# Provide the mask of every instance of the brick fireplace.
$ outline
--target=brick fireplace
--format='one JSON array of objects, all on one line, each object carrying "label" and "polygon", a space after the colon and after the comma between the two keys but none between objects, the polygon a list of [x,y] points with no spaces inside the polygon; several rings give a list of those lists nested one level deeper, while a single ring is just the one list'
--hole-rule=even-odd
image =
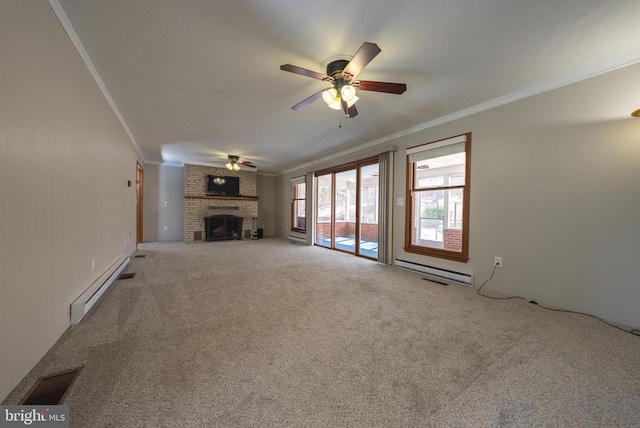
[{"label": "brick fireplace", "polygon": [[[219,215],[228,215],[242,218],[242,230],[240,238],[251,237],[252,229],[257,226],[258,202],[256,195],[256,172],[241,170],[233,173],[225,168],[191,164],[184,164],[184,243],[204,242],[207,238],[205,218]],[[207,196],[207,175],[238,176],[240,180],[240,190],[241,196]]]}]

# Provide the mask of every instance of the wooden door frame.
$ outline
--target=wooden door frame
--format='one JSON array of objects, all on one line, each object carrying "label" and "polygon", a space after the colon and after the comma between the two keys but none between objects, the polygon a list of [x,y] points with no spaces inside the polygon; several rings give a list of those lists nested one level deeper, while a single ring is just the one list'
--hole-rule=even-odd
[{"label": "wooden door frame", "polygon": [[[374,258],[361,254],[360,250],[361,226],[360,210],[361,184],[361,167],[374,164],[379,163],[379,156],[374,156],[352,162],[338,166],[328,168],[314,172],[316,184],[318,177],[326,175],[331,175],[331,242],[330,249],[343,252],[365,258],[375,260]],[[356,172],[356,189],[355,236],[355,243],[354,252],[346,251],[338,249],[335,245],[336,225],[335,215],[336,205],[335,201],[336,195],[336,174],[342,172],[350,171],[353,170]],[[317,224],[317,199],[318,187],[316,185],[314,190],[315,194],[316,204],[314,216],[315,216],[313,227],[316,228]],[[313,245],[318,245],[315,241]]]},{"label": "wooden door frame", "polygon": [[136,160],[136,245],[143,242],[143,169],[140,163]]}]

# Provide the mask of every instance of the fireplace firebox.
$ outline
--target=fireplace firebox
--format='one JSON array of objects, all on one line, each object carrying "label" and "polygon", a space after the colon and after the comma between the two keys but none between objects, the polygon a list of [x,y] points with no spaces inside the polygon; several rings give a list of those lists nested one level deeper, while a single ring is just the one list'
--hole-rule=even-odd
[{"label": "fireplace firebox", "polygon": [[231,240],[242,240],[242,232],[243,218],[238,216],[222,214],[220,215],[214,215],[205,218],[205,225],[206,241]]}]

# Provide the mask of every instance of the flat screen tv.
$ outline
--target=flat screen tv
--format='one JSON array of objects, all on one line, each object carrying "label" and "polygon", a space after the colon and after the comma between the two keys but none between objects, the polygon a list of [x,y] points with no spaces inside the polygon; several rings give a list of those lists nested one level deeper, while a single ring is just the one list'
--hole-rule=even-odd
[{"label": "flat screen tv", "polygon": [[235,176],[231,176],[207,175],[207,195],[228,196],[236,196],[240,195],[240,188],[239,177]]}]

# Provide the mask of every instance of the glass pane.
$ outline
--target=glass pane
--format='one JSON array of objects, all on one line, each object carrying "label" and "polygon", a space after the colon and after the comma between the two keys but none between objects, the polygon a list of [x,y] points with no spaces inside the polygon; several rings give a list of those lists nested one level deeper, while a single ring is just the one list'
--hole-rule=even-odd
[{"label": "glass pane", "polygon": [[293,215],[294,221],[294,228],[299,229],[305,230],[305,206],[306,200],[296,200],[293,207],[294,211]]},{"label": "glass pane", "polygon": [[415,163],[415,179],[414,188],[428,188],[444,186],[464,185],[465,177],[466,153],[462,152],[419,161]]},{"label": "glass pane", "polygon": [[378,207],[379,185],[379,163],[367,165],[360,168],[360,225],[359,254],[377,259],[378,257]]},{"label": "glass pane", "polygon": [[306,196],[306,184],[304,183],[300,183],[296,185],[294,185],[294,199],[304,199]]},{"label": "glass pane", "polygon": [[331,247],[331,223],[332,201],[332,187],[331,174],[320,176],[316,178],[316,198],[317,202],[316,213],[316,244],[328,247]]},{"label": "glass pane", "polygon": [[411,238],[414,245],[443,249],[458,252],[462,251],[463,200],[464,193],[463,189],[449,189],[451,190],[414,191],[412,211],[413,215],[413,221]]},{"label": "glass pane", "polygon": [[448,229],[462,229],[463,223],[463,196],[464,192],[463,189],[452,189],[448,191],[448,208],[447,212],[448,218]]},{"label": "glass pane", "polygon": [[335,248],[351,252],[355,252],[356,210],[356,169],[340,172],[335,174],[335,230]]}]

